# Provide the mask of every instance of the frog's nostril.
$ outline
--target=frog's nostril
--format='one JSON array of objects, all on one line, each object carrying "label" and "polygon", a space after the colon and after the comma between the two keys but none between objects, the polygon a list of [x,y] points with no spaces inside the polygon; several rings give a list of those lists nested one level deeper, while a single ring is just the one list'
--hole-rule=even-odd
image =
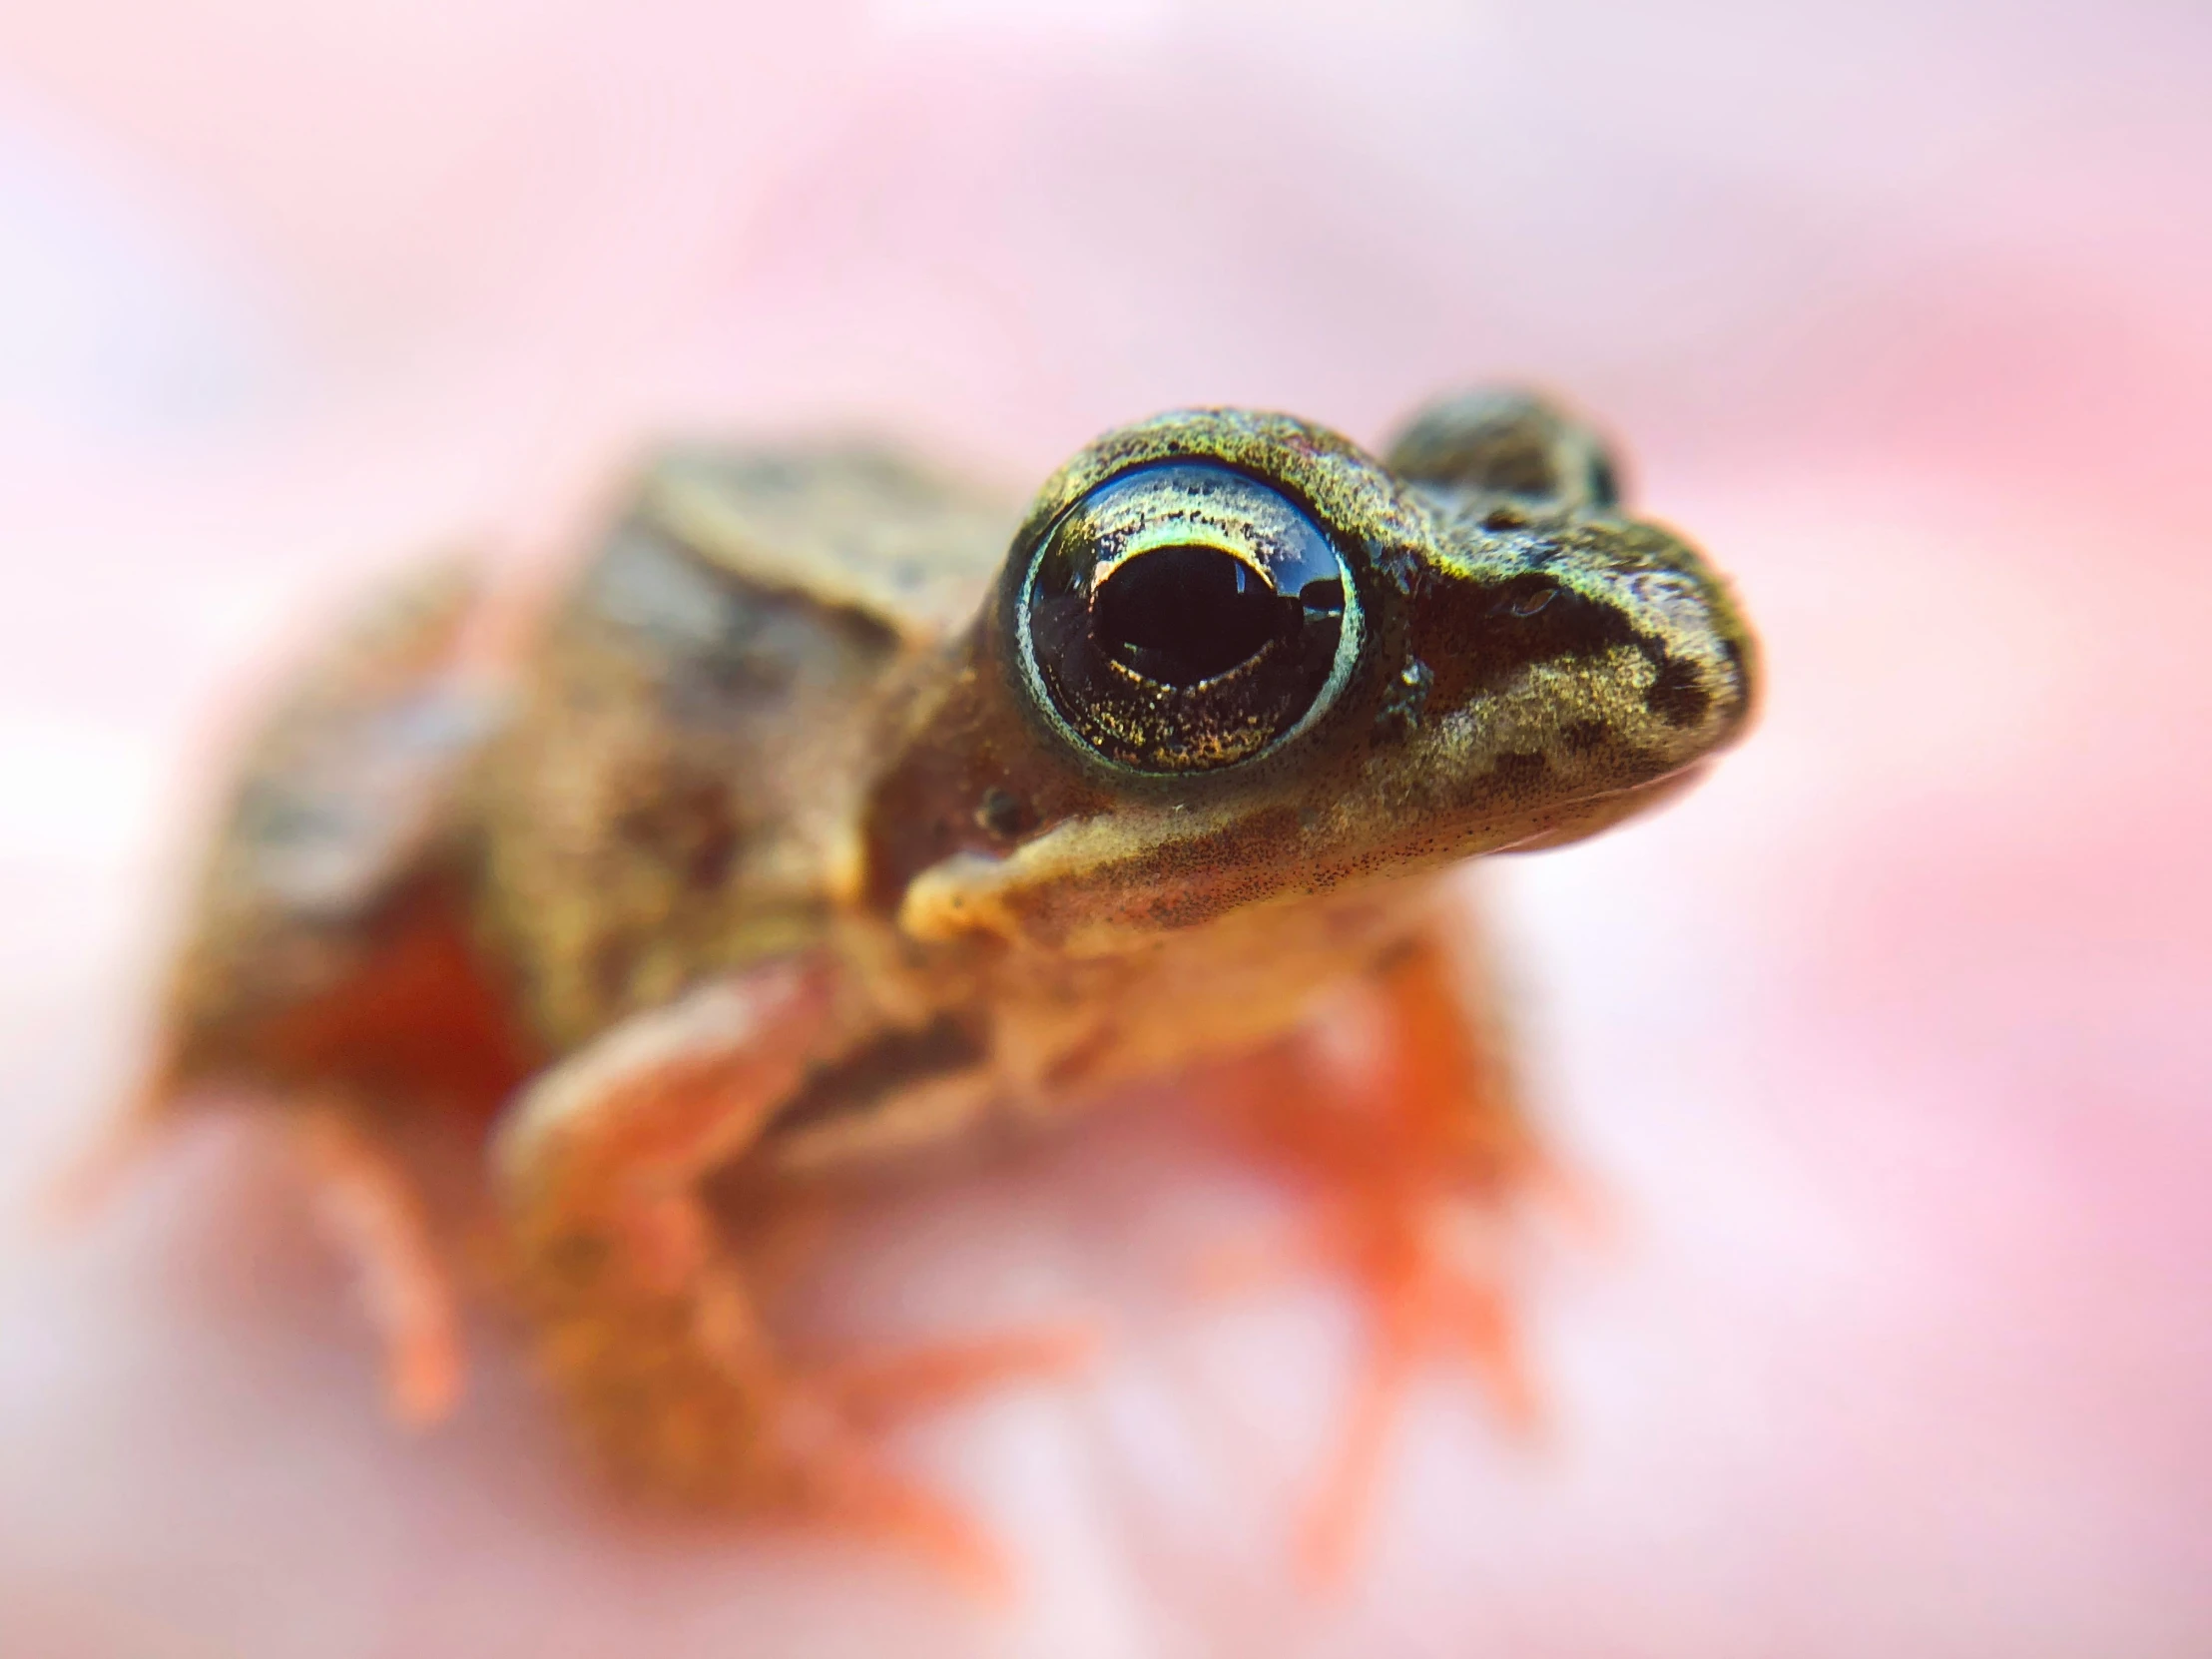
[{"label": "frog's nostril", "polygon": [[1187,544],[1148,552],[1119,566],[1098,590],[1092,604],[1091,633],[1100,648],[1131,671],[1160,684],[1188,688],[1217,677],[1253,659],[1273,641],[1298,628],[1304,606],[1278,595],[1264,574],[1218,548]]}]

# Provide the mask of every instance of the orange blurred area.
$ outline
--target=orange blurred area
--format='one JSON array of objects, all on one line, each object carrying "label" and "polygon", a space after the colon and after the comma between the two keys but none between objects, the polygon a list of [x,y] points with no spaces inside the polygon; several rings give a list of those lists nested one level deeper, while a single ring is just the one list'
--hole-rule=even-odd
[{"label": "orange blurred area", "polygon": [[[825,6],[46,1],[0,14],[0,1653],[46,1656],[706,1653],[2158,1656],[2212,1651],[2212,683],[2203,670],[2212,545],[2199,495],[2212,428],[2212,14],[2199,5],[1390,3],[1355,8],[1184,0],[889,0]],[[850,1321],[1108,1305],[1122,1335],[1089,1382],[964,1411],[914,1436],[914,1458],[1018,1548],[1026,1594],[984,1613],[894,1560],[602,1514],[489,1326],[472,1405],[435,1435],[397,1439],[378,1418],[367,1346],[275,1154],[244,1136],[209,1136],[160,1163],[114,1213],[63,1239],[33,1235],[30,1199],[131,1076],[180,871],[241,711],[367,573],[460,545],[524,574],[576,555],[621,471],[653,437],[860,429],[899,437],[1020,494],[1100,429],[1168,406],[1220,402],[1290,408],[1372,443],[1428,394],[1500,377],[1555,387],[1622,440],[1634,499],[1711,550],[1762,632],[1772,684],[1759,731],[1682,805],[1588,844],[1490,867],[1528,1073],[1557,1138],[1618,1209],[1608,1245],[1561,1244],[1534,1296],[1549,1436],[1514,1443],[1456,1377],[1425,1384],[1394,1450],[1370,1562],[1343,1599],[1315,1606],[1287,1588],[1285,1529],[1349,1377],[1348,1311],[1326,1291],[1210,1308],[1171,1292],[1179,1247],[1253,1195],[1184,1135],[1170,1097],[1023,1161],[899,1197],[854,1254]]]}]

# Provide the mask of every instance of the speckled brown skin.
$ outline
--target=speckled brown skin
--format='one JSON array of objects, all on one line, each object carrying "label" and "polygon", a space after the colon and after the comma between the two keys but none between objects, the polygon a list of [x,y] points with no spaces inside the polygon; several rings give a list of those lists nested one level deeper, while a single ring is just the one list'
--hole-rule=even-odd
[{"label": "speckled brown skin", "polygon": [[[812,1510],[943,1541],[950,1523],[861,1466],[828,1393],[781,1366],[700,1193],[739,1194],[952,1135],[1065,1110],[1117,1083],[1268,1049],[1336,988],[1400,972],[1429,929],[1436,872],[1469,855],[1573,840],[1677,790],[1742,730],[1754,695],[1751,641],[1716,576],[1671,533],[1619,515],[1603,447],[1546,406],[1505,394],[1438,405],[1380,462],[1326,430],[1283,415],[1202,409],[1111,432],[1049,479],[1024,518],[874,451],[671,457],[648,473],[629,510],[509,674],[500,701],[460,667],[467,601],[433,596],[330,657],[269,729],[211,869],[200,929],[178,976],[163,1093],[227,1084],[377,1109],[412,1092],[505,1103],[489,1169],[545,1367],[615,1461],[666,1490]],[[1256,758],[1210,773],[1145,775],[1088,751],[1035,697],[1015,665],[1014,616],[1034,551],[1074,502],[1131,468],[1176,458],[1218,461],[1277,488],[1318,522],[1344,562],[1366,629],[1350,678],[1323,715]],[[1493,1146],[1510,1108],[1489,1088],[1445,1105]],[[1461,1088],[1462,1065],[1414,1068],[1427,1095]],[[1411,1048],[1452,1048],[1431,1014]]]}]

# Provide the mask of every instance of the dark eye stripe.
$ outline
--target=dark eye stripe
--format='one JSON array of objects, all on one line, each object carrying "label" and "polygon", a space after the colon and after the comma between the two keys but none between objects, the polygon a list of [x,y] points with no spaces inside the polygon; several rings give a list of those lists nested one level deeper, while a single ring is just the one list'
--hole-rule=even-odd
[{"label": "dark eye stripe", "polygon": [[1692,726],[1705,718],[1715,695],[1696,663],[1671,655],[1664,641],[1637,629],[1626,611],[1573,590],[1538,572],[1499,582],[1444,581],[1425,590],[1413,616],[1412,655],[1431,672],[1430,706],[1457,707],[1504,688],[1536,664],[1587,660],[1624,645],[1643,654],[1657,672],[1645,695],[1646,707],[1671,726]]}]

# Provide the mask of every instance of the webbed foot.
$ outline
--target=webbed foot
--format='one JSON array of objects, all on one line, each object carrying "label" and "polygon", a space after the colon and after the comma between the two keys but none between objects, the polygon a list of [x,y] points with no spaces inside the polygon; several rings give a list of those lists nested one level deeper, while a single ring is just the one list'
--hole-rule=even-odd
[{"label": "webbed foot", "polygon": [[1543,1409],[1517,1335],[1512,1291],[1515,1245],[1529,1200],[1563,1190],[1563,1182],[1533,1142],[1507,1095],[1501,1069],[1487,1052],[1440,945],[1426,939],[1397,954],[1381,972],[1359,1056],[1333,1055],[1324,1040],[1306,1033],[1235,1066],[1224,1090],[1239,1139],[1265,1163],[1286,1172],[1311,1197],[1312,1209],[1291,1238],[1220,1253],[1205,1276],[1214,1290],[1239,1289],[1313,1270],[1350,1277],[1359,1291],[1370,1331],[1344,1427],[1299,1536],[1300,1562],[1318,1582],[1335,1582],[1347,1572],[1368,1523],[1392,1422],[1417,1366],[1435,1356],[1451,1356],[1473,1368],[1503,1420],[1519,1433],[1535,1431]]}]

